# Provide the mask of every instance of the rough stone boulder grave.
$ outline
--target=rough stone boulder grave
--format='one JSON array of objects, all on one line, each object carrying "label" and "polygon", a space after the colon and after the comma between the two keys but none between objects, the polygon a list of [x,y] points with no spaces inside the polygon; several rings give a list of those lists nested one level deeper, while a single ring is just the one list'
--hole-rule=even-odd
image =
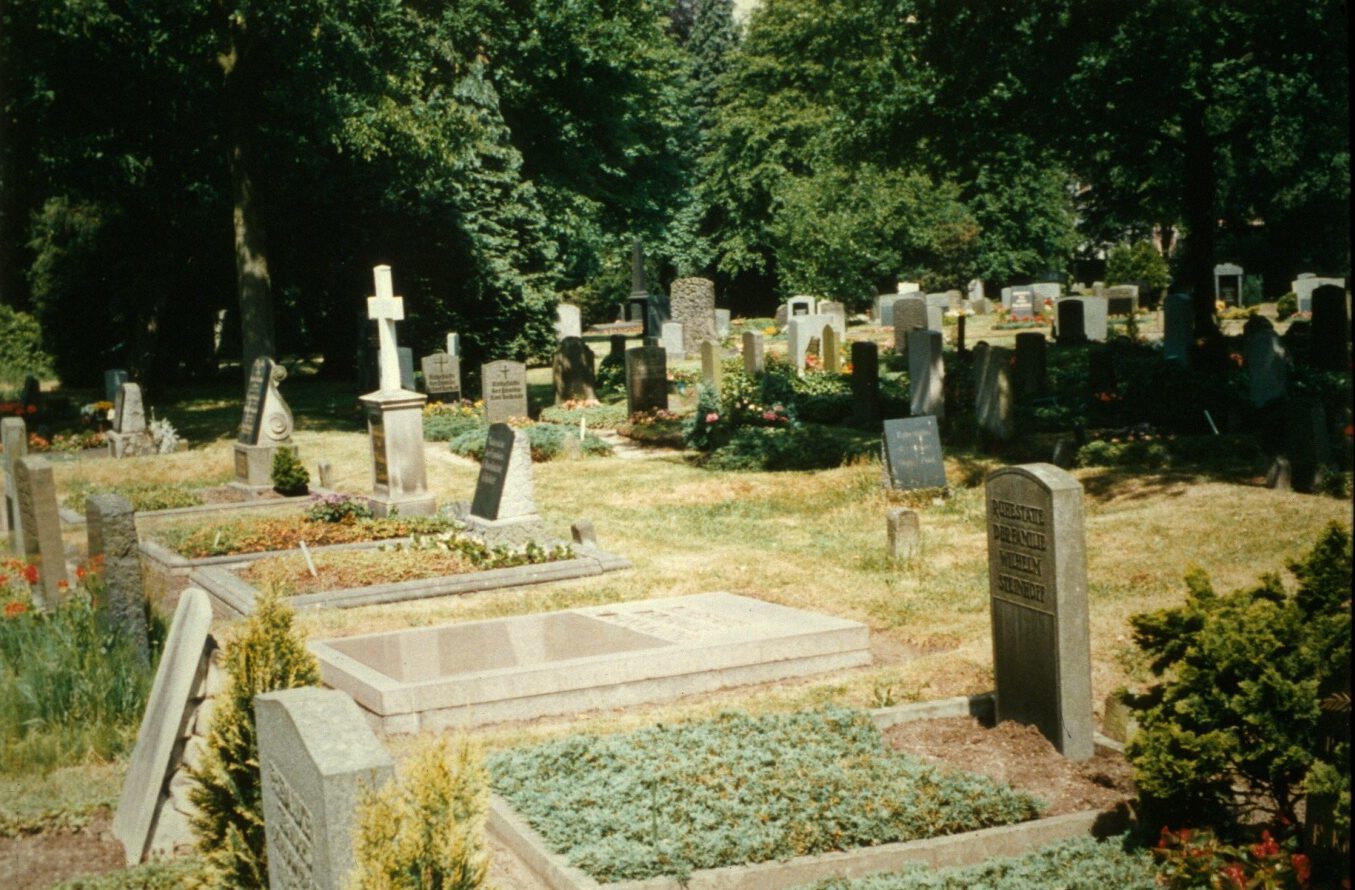
[{"label": "rough stone boulder grave", "polygon": [[658,701],[734,685],[764,682],[860,666],[870,663],[868,628],[859,623],[724,593],[708,593],[311,642],[326,684],[350,693],[384,733],[405,733],[456,726],[468,726]]},{"label": "rough stone boulder grave", "polygon": [[286,369],[269,358],[260,356],[254,360],[246,387],[245,397],[238,437],[235,446],[235,487],[253,493],[271,491],[273,462],[278,451],[285,449],[296,455],[297,448],[291,441],[294,424],[292,413],[279,391],[278,384],[286,378]]}]

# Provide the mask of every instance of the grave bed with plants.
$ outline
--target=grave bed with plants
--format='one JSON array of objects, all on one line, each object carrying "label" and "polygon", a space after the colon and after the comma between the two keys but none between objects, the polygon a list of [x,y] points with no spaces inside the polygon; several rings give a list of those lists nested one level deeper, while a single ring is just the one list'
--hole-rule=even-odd
[{"label": "grave bed with plants", "polygon": [[[1103,816],[1100,811],[1075,812],[1041,819],[1044,803],[983,776],[933,764],[890,747],[879,725],[913,718],[832,708],[814,712],[756,717],[727,712],[712,722],[655,727],[615,736],[576,735],[535,748],[502,750],[488,758],[494,799],[490,827],[555,888],[613,886],[618,888],[788,886],[836,874],[867,874],[918,859],[936,864],[972,862],[994,855],[1015,855],[1060,839],[1089,834]],[[961,698],[939,711],[933,702],[916,716],[964,714],[979,700]]]}]

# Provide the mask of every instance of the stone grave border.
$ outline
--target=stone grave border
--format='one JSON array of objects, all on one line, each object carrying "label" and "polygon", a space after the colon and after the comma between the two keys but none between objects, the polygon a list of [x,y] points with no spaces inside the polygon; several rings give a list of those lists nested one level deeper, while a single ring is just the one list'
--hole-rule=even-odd
[{"label": "stone grave border", "polygon": [[[1095,809],[951,835],[747,865],[695,870],[684,884],[669,876],[603,884],[567,863],[564,855],[552,853],[543,838],[497,794],[492,794],[487,826],[491,833],[553,890],[755,890],[768,887],[800,886],[831,877],[858,878],[873,874],[898,870],[911,863],[922,862],[934,868],[975,864],[996,857],[1019,856],[1056,841],[1089,835],[1102,836],[1125,830],[1125,819],[1117,811]],[[868,714],[880,730],[915,720],[964,716],[991,717],[995,709],[994,692],[874,710]],[[1098,749],[1120,753],[1123,746],[1098,734],[1095,739]]]},{"label": "stone grave border", "polygon": [[[295,609],[344,608],[409,601],[433,597],[516,587],[598,575],[633,567],[628,559],[605,551],[573,543],[575,558],[544,563],[485,570],[462,574],[325,591],[288,597],[287,602]],[[232,618],[248,616],[254,612],[260,590],[240,578],[232,569],[261,558],[299,554],[299,549],[242,555],[238,557],[217,557],[190,561],[196,564],[190,569],[189,583],[206,591],[218,616]],[[374,549],[384,544],[409,543],[410,537],[380,541],[309,548],[313,554],[338,550]],[[550,541],[544,546],[553,546],[564,542]]]}]

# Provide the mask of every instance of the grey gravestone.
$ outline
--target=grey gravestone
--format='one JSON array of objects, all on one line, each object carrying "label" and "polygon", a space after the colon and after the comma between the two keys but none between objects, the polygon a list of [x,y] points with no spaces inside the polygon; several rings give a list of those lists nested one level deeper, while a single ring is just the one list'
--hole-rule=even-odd
[{"label": "grey gravestone", "polygon": [[1047,366],[1047,341],[1044,333],[1034,332],[1026,332],[1016,334],[1015,372],[1016,397],[1022,401],[1043,396],[1049,391],[1049,384]]},{"label": "grey gravestone", "polygon": [[64,546],[62,540],[59,506],[51,465],[41,455],[21,457],[14,463],[13,478],[25,549],[23,556],[39,570],[41,591],[34,590],[34,598],[47,608],[55,607],[68,596]]},{"label": "grey gravestone", "polygon": [[786,303],[787,315],[787,322],[796,316],[809,315],[815,314],[815,301],[812,297],[800,295],[791,297]]},{"label": "grey gravestone", "polygon": [[774,317],[774,323],[779,328],[784,328],[788,322],[788,305],[784,303],[778,305]]},{"label": "grey gravestone", "polygon": [[1032,319],[1035,314],[1035,296],[1029,291],[1017,291],[1012,294],[1010,308],[1011,316],[1013,320]]},{"label": "grey gravestone", "polygon": [[929,415],[943,420],[945,414],[944,395],[944,361],[942,355],[942,336],[937,331],[911,331],[908,337],[908,359],[910,390],[910,413],[914,416]]},{"label": "grey gravestone", "polygon": [[1253,326],[1244,336],[1244,365],[1248,373],[1250,402],[1253,406],[1259,408],[1284,397],[1287,392],[1288,368],[1288,356],[1281,340],[1268,320],[1255,316],[1264,323]]},{"label": "grey gravestone", "polygon": [[1164,313],[1163,357],[1167,362],[1188,363],[1193,339],[1194,312],[1192,295],[1177,293],[1167,296]]},{"label": "grey gravestone", "polygon": [[684,326],[679,322],[674,321],[662,323],[660,344],[667,354],[676,360],[685,357],[685,347]]},{"label": "grey gravestone", "polygon": [[1085,327],[1084,305],[1080,299],[1069,298],[1061,300],[1056,304],[1057,310],[1057,342],[1065,345],[1086,343],[1087,338]]},{"label": "grey gravestone", "polygon": [[919,516],[915,511],[904,508],[894,508],[889,511],[887,522],[888,551],[890,556],[896,559],[910,559],[918,554],[920,547],[920,529]]},{"label": "grey gravestone", "polygon": [[1116,316],[1131,315],[1137,311],[1139,295],[1139,288],[1135,285],[1117,285],[1106,288],[1105,293],[1108,314]]},{"label": "grey gravestone", "polygon": [[926,309],[927,317],[927,324],[926,329],[933,332],[940,333],[944,332],[944,319],[947,309],[941,305],[928,305]]},{"label": "grey gravestone", "polygon": [[624,363],[626,347],[626,336],[619,334],[614,334],[609,336],[609,358],[617,362]]},{"label": "grey gravestone", "polygon": [[1233,264],[1219,264],[1214,267],[1214,297],[1216,301],[1220,300],[1229,305],[1241,305],[1242,296],[1243,268]]},{"label": "grey gravestone", "polygon": [[908,352],[907,337],[910,332],[927,329],[927,308],[925,300],[920,297],[903,297],[893,304],[894,347],[896,354],[906,357]]},{"label": "grey gravestone", "polygon": [[556,336],[558,341],[570,337],[582,337],[581,311],[579,306],[561,302],[557,307]]},{"label": "grey gravestone", "polygon": [[417,392],[413,353],[412,348],[408,347],[397,347],[397,356],[399,368],[399,380],[401,389],[412,392]]},{"label": "grey gravestone", "polygon": [[717,394],[721,391],[722,379],[722,356],[719,344],[711,340],[707,340],[701,343],[702,382],[713,387]]},{"label": "grey gravestone", "polygon": [[1087,581],[1082,486],[1067,472],[1049,464],[1030,464],[996,470],[986,481],[990,593],[998,721],[1012,720],[1036,726],[1065,757],[1079,762],[1094,755]]},{"label": "grey gravestone", "polygon": [[980,437],[988,441],[1004,442],[1010,440],[1014,432],[1013,403],[1013,389],[1010,376],[1011,351],[1004,348],[981,345],[974,349],[975,361],[976,393],[975,417]]},{"label": "grey gravestone", "polygon": [[423,373],[425,388],[430,398],[440,401],[455,401],[461,398],[460,358],[456,355],[445,353],[435,353],[421,358],[421,369]]},{"label": "grey gravestone", "polygon": [[16,555],[23,555],[26,551],[22,521],[14,478],[14,465],[17,460],[27,455],[28,445],[28,435],[25,421],[21,418],[7,417],[0,420],[0,440],[4,446],[0,456],[3,466],[5,493],[4,528],[11,532],[10,549]]},{"label": "grey gravestone", "polygon": [[139,544],[133,506],[125,496],[112,493],[100,493],[88,496],[86,503],[86,531],[89,557],[103,556],[105,560],[104,578],[106,609],[112,623],[121,629],[136,646],[144,662],[150,664],[146,614],[147,601],[144,593]]},{"label": "grey gravestone", "polygon": [[826,317],[815,315],[800,315],[791,317],[788,323],[787,330],[788,358],[797,370],[802,371],[806,368],[806,356],[810,351],[814,340],[821,341],[824,328],[831,323]]},{"label": "grey gravestone", "polygon": [[669,303],[672,320],[681,325],[684,348],[693,347],[707,340],[718,339],[715,323],[715,285],[711,279],[693,277],[675,279],[670,286]]},{"label": "grey gravestone", "polygon": [[1327,285],[1335,286],[1344,292],[1345,282],[1344,278],[1335,278],[1319,277],[1312,273],[1300,274],[1291,284],[1291,290],[1296,294],[1298,312],[1309,313],[1313,312],[1312,295],[1317,288]]},{"label": "grey gravestone", "polygon": [[104,371],[105,400],[109,402],[114,402],[120,387],[129,380],[129,373],[124,369],[112,369]]},{"label": "grey gravestone", "polygon": [[884,294],[876,297],[875,304],[875,315],[877,323],[881,326],[894,326],[894,305],[903,297],[898,294]]},{"label": "grey gravestone", "polygon": [[509,360],[499,360],[483,365],[481,369],[481,377],[486,419],[489,424],[505,422],[512,417],[528,417],[528,408],[525,364]]},{"label": "grey gravestone", "polygon": [[765,365],[764,352],[764,338],[762,332],[752,331],[745,331],[742,336],[742,353],[745,373],[751,375],[762,373]]},{"label": "grey gravestone", "polygon": [[717,336],[722,339],[728,337],[731,331],[731,314],[729,309],[716,309],[714,311],[715,328]]},{"label": "grey gravestone", "polygon": [[581,337],[573,336],[559,341],[553,360],[553,379],[557,405],[572,400],[584,401],[595,400],[595,355]]},{"label": "grey gravestone", "polygon": [[116,397],[113,431],[120,434],[130,434],[144,432],[146,428],[145,414],[140,385],[129,382],[121,386]]},{"label": "grey gravestone", "polygon": [[841,369],[841,353],[840,336],[833,325],[829,324],[824,327],[822,335],[823,363],[823,369],[828,372],[839,373]]},{"label": "grey gravestone", "polygon": [[471,515],[493,521],[536,515],[532,478],[530,446],[526,432],[517,432],[504,423],[494,423],[489,428],[471,508]]},{"label": "grey gravestone", "polygon": [[884,421],[882,444],[888,484],[895,489],[943,488],[947,484],[937,421],[935,417],[927,416]]},{"label": "grey gravestone", "polygon": [[455,332],[448,332],[446,336],[446,354],[459,358],[461,354],[460,347],[460,341],[459,334]]},{"label": "grey gravestone", "polygon": [[205,591],[190,587],[183,592],[171,622],[133,750],[113,824],[113,834],[124,846],[126,863],[130,866],[143,861],[156,820],[162,790],[173,768],[176,748],[189,729],[185,724],[193,717],[189,705],[195,689],[202,683],[207,671],[207,643],[212,614],[210,601]]},{"label": "grey gravestone", "polygon": [[571,537],[574,543],[586,547],[597,548],[597,540],[595,528],[593,522],[589,520],[580,520],[571,524]]},{"label": "grey gravestone", "polygon": [[353,863],[355,815],[364,795],[393,777],[393,760],[347,692],[306,687],[257,695],[254,703],[270,889],[275,890],[341,890],[347,886]]},{"label": "grey gravestone", "polygon": [[270,358],[261,356],[254,359],[246,386],[245,397],[237,442],[244,445],[269,445],[289,440],[294,425],[291,412],[277,390],[277,383],[285,378],[285,369]]},{"label": "grey gravestone", "polygon": [[1031,302],[1042,304],[1046,300],[1057,301],[1062,295],[1062,285],[1056,282],[1041,282],[1030,285],[1030,289],[1036,298]]},{"label": "grey gravestone", "polygon": [[1107,340],[1109,327],[1108,323],[1109,307],[1108,300],[1103,297],[1091,296],[1084,296],[1077,298],[1083,307],[1083,330],[1087,339],[1094,342],[1103,342]]},{"label": "grey gravestone", "polygon": [[644,346],[627,350],[626,356],[627,406],[628,414],[659,409],[668,410],[666,351],[660,347]]},{"label": "grey gravestone", "polygon": [[1312,291],[1312,319],[1311,364],[1318,369],[1340,372],[1350,369],[1350,330],[1344,289],[1333,285],[1323,285]]},{"label": "grey gravestone", "polygon": [[879,396],[879,359],[878,346],[872,341],[854,341],[851,345],[851,357],[852,369],[851,378],[853,401],[853,424],[858,427],[869,429],[876,429],[880,423],[881,415]]},{"label": "grey gravestone", "polygon": [[838,301],[820,300],[816,306],[816,314],[827,317],[830,321],[838,335],[840,340],[845,339],[847,327],[847,313],[844,304]]}]

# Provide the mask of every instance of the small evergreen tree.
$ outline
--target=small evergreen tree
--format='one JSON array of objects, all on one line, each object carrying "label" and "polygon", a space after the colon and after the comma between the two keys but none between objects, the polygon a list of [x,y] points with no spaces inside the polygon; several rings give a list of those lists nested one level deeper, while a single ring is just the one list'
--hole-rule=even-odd
[{"label": "small evergreen tree", "polygon": [[209,866],[213,886],[232,888],[259,888],[268,886],[259,756],[253,702],[256,694],[319,684],[318,664],[292,626],[294,613],[272,589],[258,599],[256,609],[241,633],[226,645],[225,665],[229,678],[227,688],[219,695],[207,739],[207,751],[200,767],[190,773],[197,784],[189,796],[199,812],[191,821],[198,845]]}]

